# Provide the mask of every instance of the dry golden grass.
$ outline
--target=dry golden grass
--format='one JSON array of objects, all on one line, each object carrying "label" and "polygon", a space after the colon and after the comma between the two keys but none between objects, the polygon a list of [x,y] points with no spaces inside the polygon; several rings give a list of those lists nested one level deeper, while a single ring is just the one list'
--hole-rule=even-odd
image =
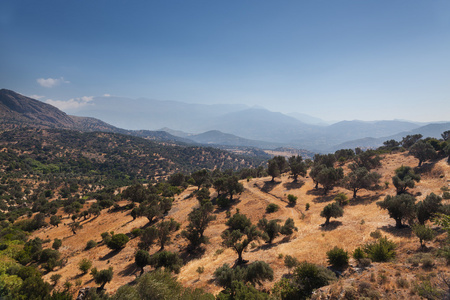
[{"label": "dry golden grass", "polygon": [[[406,250],[417,252],[419,242],[411,236],[409,230],[394,230],[395,222],[389,218],[387,212],[379,209],[375,203],[389,194],[394,195],[395,190],[390,181],[395,169],[402,165],[417,166],[417,160],[403,154],[391,154],[384,157],[381,168],[376,171],[382,174],[381,184],[384,188],[384,182],[389,182],[389,188],[376,191],[359,191],[357,200],[351,199],[352,192],[341,188],[335,188],[325,196],[320,189],[316,191],[310,178],[301,179],[298,183],[292,183],[292,179],[285,175],[271,183],[269,177],[243,181],[245,189],[231,209],[233,213],[238,209],[255,223],[264,216],[268,219],[279,219],[283,221],[292,217],[299,230],[288,240],[278,237],[270,248],[262,242],[244,253],[244,259],[251,261],[262,260],[266,262],[274,269],[275,281],[279,280],[287,271],[280,256],[291,255],[300,260],[326,265],[326,251],[337,246],[351,252],[357,247],[371,240],[370,233],[378,229],[385,235],[400,245],[400,260],[406,257]],[[77,265],[81,259],[87,258],[93,261],[93,266],[102,269],[112,266],[114,270],[114,279],[105,286],[110,292],[135,279],[139,272],[134,265],[134,254],[137,248],[138,239],[132,239],[123,250],[116,254],[111,252],[104,244],[90,250],[84,250],[87,242],[92,239],[100,243],[102,232],[129,233],[133,228],[142,227],[147,224],[147,218],[138,218],[134,222],[128,212],[109,213],[104,210],[99,217],[82,222],[83,227],[74,236],[67,225],[62,224],[56,228],[45,228],[33,234],[44,239],[60,238],[64,241],[60,251],[67,260],[65,266],[44,276],[47,281],[55,273],[61,274],[60,286],[67,280],[73,282],[78,279],[82,279],[82,286],[95,286],[90,275],[80,275]],[[225,228],[226,210],[216,210],[217,218],[204,233],[211,239],[202,256],[188,260],[177,277],[184,286],[199,287],[216,294],[221,289],[212,282],[214,269],[225,263],[233,265],[237,256],[231,249],[223,249],[220,235]],[[449,185],[450,167],[445,160],[437,161],[428,173],[422,175],[422,179],[412,191],[422,200],[430,192],[441,194],[440,187]],[[319,216],[324,206],[333,201],[334,196],[341,192],[345,193],[350,199],[350,203],[345,208],[344,217],[333,220],[328,229],[321,226],[325,220]],[[187,215],[197,203],[197,199],[188,197],[195,188],[190,188],[177,196],[169,216],[182,224],[182,230],[187,224]],[[391,274],[399,268],[402,275],[408,277],[408,272],[402,264],[386,263],[379,267],[374,263],[374,270],[385,269]],[[173,237],[173,243],[166,248],[171,251],[184,251],[187,244],[178,231]],[[353,281],[368,281],[368,272],[362,274],[348,274]],[[275,203],[281,207],[276,213],[266,214],[265,207],[270,203]],[[296,207],[288,207],[287,194],[292,194],[298,197]],[[395,279],[388,283],[383,283],[383,289],[395,289]],[[204,273],[199,276],[196,271],[199,266],[204,266]],[[310,204],[310,209],[305,211],[306,202]],[[266,283],[266,288],[270,288],[274,283]],[[69,223],[70,219],[64,219],[65,224]],[[157,251],[156,247],[151,252]]]}]

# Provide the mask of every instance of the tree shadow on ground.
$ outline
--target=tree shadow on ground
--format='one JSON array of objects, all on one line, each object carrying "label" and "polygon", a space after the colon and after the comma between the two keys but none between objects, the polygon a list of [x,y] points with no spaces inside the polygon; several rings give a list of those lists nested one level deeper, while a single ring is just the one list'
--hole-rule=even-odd
[{"label": "tree shadow on ground", "polygon": [[376,193],[378,194],[373,195],[369,195],[363,196],[362,197],[358,196],[357,197],[356,199],[352,198],[349,199],[348,205],[350,206],[361,205],[359,204],[365,205],[370,204],[375,201],[380,199],[381,194]]},{"label": "tree shadow on ground", "polygon": [[315,203],[319,203],[328,202],[334,199],[335,197],[335,195],[334,194],[330,194],[324,195],[323,190],[324,189],[320,189],[316,190],[314,189],[306,192],[307,195],[312,195],[317,197],[313,199],[314,204]]},{"label": "tree shadow on ground", "polygon": [[127,267],[118,273],[118,275],[123,276],[129,276],[139,271],[140,273],[140,269],[134,264],[136,263],[130,263]]},{"label": "tree shadow on ground", "polygon": [[299,181],[295,182],[287,182],[283,184],[283,187],[287,189],[288,190],[295,189],[299,189],[305,184],[304,181]]},{"label": "tree shadow on ground", "polygon": [[223,207],[219,206],[217,202],[218,198],[217,197],[213,199],[212,198],[211,202],[216,208],[214,211],[215,214],[218,214],[225,211],[231,211],[232,208],[241,202],[240,196],[239,198],[233,198],[233,199],[228,205]]},{"label": "tree shadow on ground", "polygon": [[270,181],[266,181],[261,189],[261,191],[266,192],[264,193],[268,193],[272,190],[278,185],[282,182],[272,181],[274,182]]},{"label": "tree shadow on ground", "polygon": [[328,225],[322,224],[320,226],[320,230],[323,231],[331,231],[342,225],[342,222],[334,220],[335,221],[330,221]]},{"label": "tree shadow on ground", "polygon": [[412,229],[409,226],[405,225],[401,228],[398,228],[394,226],[386,225],[379,228],[383,231],[383,232],[391,234],[397,237],[399,237],[410,238],[414,236]]},{"label": "tree shadow on ground", "polygon": [[104,256],[99,259],[101,260],[108,260],[112,258],[120,252],[120,250],[113,250],[111,251],[107,254]]},{"label": "tree shadow on ground", "polygon": [[180,252],[180,257],[183,261],[185,265],[186,264],[191,261],[195,259],[199,259],[205,254],[206,250],[206,248],[204,247],[199,247],[201,248],[193,249],[187,248],[184,250]]},{"label": "tree shadow on ground", "polygon": [[414,172],[417,174],[431,174],[436,164],[439,160],[440,159],[437,159],[426,162],[423,162],[421,166],[420,167],[418,166],[413,167]]},{"label": "tree shadow on ground", "polygon": [[[277,241],[270,244],[266,242],[259,246],[254,248],[252,251],[253,252],[259,250],[268,250],[281,244],[289,242],[291,238],[291,236],[285,236],[281,239],[280,239]],[[278,236],[276,239],[277,239],[280,237]]]}]

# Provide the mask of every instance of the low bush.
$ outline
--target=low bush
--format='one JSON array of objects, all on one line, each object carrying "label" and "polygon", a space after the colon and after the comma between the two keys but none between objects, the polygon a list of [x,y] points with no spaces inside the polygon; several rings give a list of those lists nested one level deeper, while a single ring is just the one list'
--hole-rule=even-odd
[{"label": "low bush", "polygon": [[349,257],[348,252],[336,246],[334,248],[330,250],[326,253],[328,261],[329,264],[333,267],[338,269],[342,269],[348,266]]},{"label": "low bush", "polygon": [[369,258],[376,262],[385,262],[393,259],[396,255],[395,248],[396,250],[396,244],[385,237],[379,239],[375,242],[366,244],[363,249]]},{"label": "low bush", "polygon": [[274,203],[271,203],[267,205],[266,209],[266,213],[271,213],[275,212],[279,210],[279,206],[278,205]]},{"label": "low bush", "polygon": [[89,240],[86,245],[86,248],[84,249],[88,250],[93,248],[97,246],[97,243],[93,240]]}]

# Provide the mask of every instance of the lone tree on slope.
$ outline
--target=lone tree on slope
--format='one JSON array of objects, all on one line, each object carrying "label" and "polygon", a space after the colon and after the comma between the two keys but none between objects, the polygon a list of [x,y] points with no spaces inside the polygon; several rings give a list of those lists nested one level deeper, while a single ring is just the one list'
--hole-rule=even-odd
[{"label": "lone tree on slope", "polygon": [[390,196],[391,195],[386,196],[384,200],[376,203],[380,208],[388,210],[389,216],[396,221],[396,227],[399,228],[405,227],[402,223],[403,220],[412,220],[415,216],[416,210],[415,203],[416,199],[412,195],[406,194],[400,194],[402,195]]},{"label": "lone tree on slope", "polygon": [[397,192],[397,196],[398,195],[405,193],[408,188],[414,188],[415,184],[415,182],[419,182],[420,180],[420,175],[414,173],[413,169],[411,167],[407,166],[402,166],[395,170],[395,174],[392,178],[393,183],[396,188]]},{"label": "lone tree on slope", "polygon": [[325,225],[324,223],[325,226],[329,225],[331,216],[332,217],[335,218],[342,217],[344,212],[344,211],[341,206],[337,203],[333,203],[326,205],[324,208],[320,214],[320,216],[326,218]]}]

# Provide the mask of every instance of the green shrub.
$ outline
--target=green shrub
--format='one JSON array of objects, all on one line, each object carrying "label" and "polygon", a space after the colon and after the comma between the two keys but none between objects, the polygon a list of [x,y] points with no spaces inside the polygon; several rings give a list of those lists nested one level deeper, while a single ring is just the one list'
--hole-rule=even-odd
[{"label": "green shrub", "polygon": [[59,239],[56,238],[53,243],[52,246],[53,249],[58,250],[62,245],[62,241],[63,240]]},{"label": "green shrub", "polygon": [[348,252],[336,246],[334,248],[328,251],[327,250],[326,256],[327,254],[328,263],[333,267],[339,269],[345,268],[348,264],[349,258]]},{"label": "green shrub", "polygon": [[358,247],[353,251],[352,257],[353,256],[354,259],[359,260],[366,257],[366,256],[364,252],[362,248]]},{"label": "green shrub", "polygon": [[307,212],[310,208],[310,205],[311,204],[307,203],[305,205],[305,209]]},{"label": "green shrub", "polygon": [[289,203],[291,206],[295,206],[297,202],[298,197],[291,194],[288,194],[287,198],[288,198]]},{"label": "green shrub", "polygon": [[443,199],[450,199],[450,192],[449,191],[445,191],[442,196]]},{"label": "green shrub", "polygon": [[139,228],[134,228],[133,230],[132,228],[131,234],[135,237],[136,237],[140,236],[141,232],[141,229]]},{"label": "green shrub", "polygon": [[275,212],[279,210],[279,206],[278,205],[274,203],[271,203],[267,205],[266,209],[266,213],[271,213]]},{"label": "green shrub", "polygon": [[163,267],[164,267],[164,269],[178,274],[182,266],[183,262],[181,258],[179,257],[178,253],[174,252],[167,251],[163,250],[165,251],[158,252],[151,256],[150,259],[149,264],[156,269]]},{"label": "green shrub", "polygon": [[78,267],[80,271],[84,274],[88,274],[87,273],[92,266],[92,261],[86,258],[84,258],[78,263]]},{"label": "green shrub", "polygon": [[216,199],[216,203],[219,207],[224,208],[225,208],[229,207],[231,203],[230,202],[229,198],[225,196],[221,196]]},{"label": "green shrub", "polygon": [[106,269],[94,272],[93,276],[96,283],[101,285],[99,289],[103,289],[106,284],[107,283],[111,281],[113,277],[113,268],[111,267],[108,269]]},{"label": "green shrub", "polygon": [[387,237],[383,237],[372,243],[369,243],[364,246],[364,251],[372,261],[379,262],[385,262],[390,260],[394,258],[396,254],[395,250],[396,246],[397,245],[393,242],[388,240]]},{"label": "green shrub", "polygon": [[125,247],[129,240],[128,236],[124,234],[114,234],[111,238],[111,239],[107,244],[108,248],[112,249],[113,250],[119,250]]},{"label": "green shrub", "polygon": [[103,232],[101,235],[102,239],[105,244],[109,244],[108,243],[111,239],[112,236],[111,235],[109,232]]},{"label": "green shrub", "polygon": [[93,240],[89,240],[86,245],[86,248],[84,249],[88,250],[93,248],[97,246],[97,243]]}]

